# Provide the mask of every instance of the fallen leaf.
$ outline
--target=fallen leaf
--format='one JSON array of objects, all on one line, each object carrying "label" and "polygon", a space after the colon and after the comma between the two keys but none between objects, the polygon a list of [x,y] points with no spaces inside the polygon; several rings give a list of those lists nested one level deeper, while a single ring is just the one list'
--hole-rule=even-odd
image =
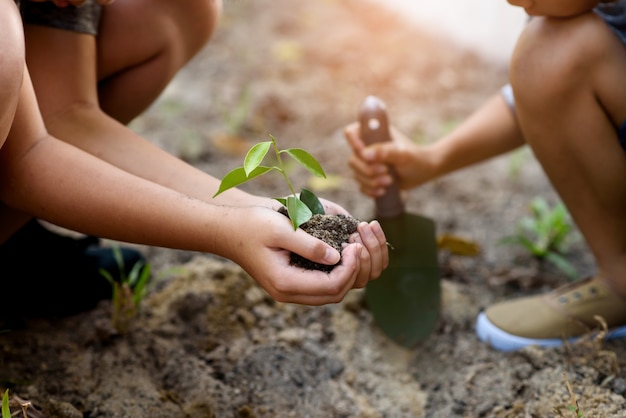
[{"label": "fallen leaf", "polygon": [[447,234],[443,234],[438,237],[438,247],[441,249],[446,250],[453,254],[457,255],[468,256],[475,256],[479,254],[481,250],[480,246],[475,242],[453,235]]}]

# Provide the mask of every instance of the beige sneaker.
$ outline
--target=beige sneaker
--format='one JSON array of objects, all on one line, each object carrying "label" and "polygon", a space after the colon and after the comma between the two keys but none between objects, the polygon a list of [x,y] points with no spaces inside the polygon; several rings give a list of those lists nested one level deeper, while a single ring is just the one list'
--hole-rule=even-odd
[{"label": "beige sneaker", "polygon": [[594,331],[599,331],[602,327],[598,320],[594,319],[596,315],[602,317],[609,329],[606,339],[626,337],[626,300],[613,293],[599,278],[588,278],[564,286],[544,295],[526,297],[493,305],[479,314],[476,325],[476,332],[480,340],[486,342],[498,351],[513,351],[529,345],[550,346],[562,345],[564,339],[571,340]]}]

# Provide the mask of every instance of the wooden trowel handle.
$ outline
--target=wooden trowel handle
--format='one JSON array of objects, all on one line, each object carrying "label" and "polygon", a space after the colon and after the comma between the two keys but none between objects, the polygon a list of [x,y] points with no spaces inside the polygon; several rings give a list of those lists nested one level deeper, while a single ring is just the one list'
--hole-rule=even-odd
[{"label": "wooden trowel handle", "polygon": [[[366,145],[382,142],[392,141],[389,129],[389,124],[385,104],[378,98],[374,96],[368,96],[364,101],[361,106],[359,114],[360,132],[363,140]],[[400,190],[398,186],[397,175],[394,169],[390,167],[390,173],[393,179],[392,184],[388,186],[384,195],[375,199],[376,207],[376,214],[378,218],[392,218],[401,215],[404,211],[404,204],[401,198]]]}]

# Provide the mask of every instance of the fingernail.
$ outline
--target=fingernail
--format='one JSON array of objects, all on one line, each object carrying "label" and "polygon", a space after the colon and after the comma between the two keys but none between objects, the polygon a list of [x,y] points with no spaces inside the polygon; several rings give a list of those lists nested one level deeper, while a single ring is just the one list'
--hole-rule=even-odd
[{"label": "fingernail", "polygon": [[341,257],[339,253],[334,249],[330,247],[326,249],[325,258],[324,256],[325,260],[328,264],[335,264],[339,262]]},{"label": "fingernail", "polygon": [[370,149],[366,149],[362,151],[362,157],[366,160],[372,160],[374,157],[374,151]]},{"label": "fingernail", "polygon": [[363,237],[364,238],[366,239],[374,235],[373,234],[373,233],[367,222],[361,222],[360,225],[362,226],[359,232],[359,236],[360,236],[363,241]]},{"label": "fingernail", "polygon": [[350,243],[362,243],[361,236],[358,232],[350,235],[349,240]]}]

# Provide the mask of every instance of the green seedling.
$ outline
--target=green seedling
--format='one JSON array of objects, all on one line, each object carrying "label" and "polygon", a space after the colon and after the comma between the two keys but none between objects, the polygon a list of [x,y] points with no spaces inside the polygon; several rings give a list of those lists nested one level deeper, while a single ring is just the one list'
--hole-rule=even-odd
[{"label": "green seedling", "polygon": [[[571,412],[574,418],[583,418],[583,413],[579,406],[579,404],[566,373],[563,371],[563,375],[570,397],[571,404],[567,405],[567,410]],[[561,411],[561,408],[554,408],[555,412],[559,414],[562,418],[564,416]]]},{"label": "green seedling", "polygon": [[11,418],[11,415],[9,407],[9,391],[10,390],[6,389],[3,396],[2,401],[2,418]]},{"label": "green seedling", "polygon": [[574,240],[572,237],[573,225],[568,212],[564,205],[560,203],[551,208],[544,198],[538,197],[531,202],[530,208],[532,215],[524,217],[518,222],[516,235],[503,238],[499,243],[519,245],[529,251],[534,257],[551,263],[573,280],[577,275],[576,269],[566,258],[569,245]]},{"label": "green seedling", "polygon": [[149,280],[151,272],[150,265],[140,261],[134,264],[128,274],[125,273],[125,267],[123,257],[119,247],[115,246],[112,249],[115,260],[121,273],[120,281],[115,280],[107,270],[103,269],[99,270],[101,275],[107,279],[112,286],[113,290],[112,300],[113,304],[112,321],[115,328],[122,333],[126,332],[131,321],[137,315],[140,304],[147,292],[147,284]]},{"label": "green seedling", "polygon": [[[17,415],[12,415],[9,404],[9,389],[6,389],[3,396],[2,401],[2,405],[1,414],[2,418],[11,418]],[[23,402],[19,402],[19,405],[22,411],[23,418],[28,418],[27,410],[32,404],[28,400]]]},{"label": "green seedling", "polygon": [[[312,192],[303,188],[298,196],[288,176],[282,156],[287,155],[316,176],[327,178],[320,164],[313,156],[303,149],[295,148],[280,150],[277,145],[274,136],[270,134],[271,141],[267,141],[256,144],[246,154],[243,166],[234,169],[224,176],[218,190],[213,197],[217,196],[223,192],[272,171],[277,171],[282,175],[291,191],[291,195],[285,198],[273,198],[286,207],[288,215],[292,223],[294,230],[307,221],[315,214],[325,214],[323,206],[316,195]],[[277,162],[276,166],[267,166],[261,165],[270,149],[273,149]]]}]

